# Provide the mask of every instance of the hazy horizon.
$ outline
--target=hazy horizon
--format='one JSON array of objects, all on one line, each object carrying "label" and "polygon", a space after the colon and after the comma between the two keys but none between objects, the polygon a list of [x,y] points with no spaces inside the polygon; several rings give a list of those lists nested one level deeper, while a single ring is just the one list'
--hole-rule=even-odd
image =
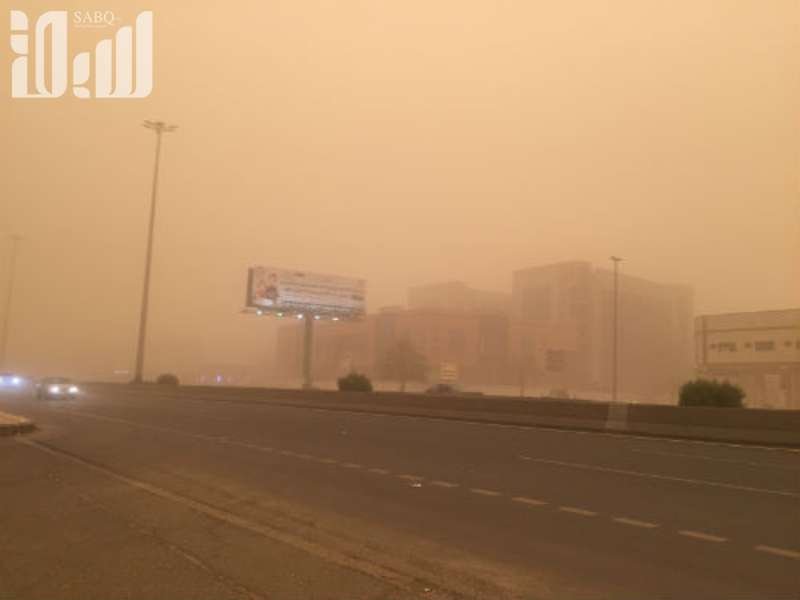
[{"label": "hazy horizon", "polygon": [[[800,307],[800,3],[789,1],[732,3],[708,0],[671,4],[626,0],[603,6],[594,3],[464,2],[198,2],[187,8],[115,0],[105,5],[130,23],[140,9],[155,10],[155,85],[151,97],[139,100],[11,100],[8,76],[0,78],[1,158],[0,233],[22,234],[8,348],[9,363],[26,370],[132,368],[138,314],[155,138],[141,120],[162,119],[180,126],[164,138],[152,284],[148,374],[175,364],[265,364],[271,355],[275,322],[241,315],[247,266],[265,264],[366,278],[369,310],[405,302],[408,286],[456,279],[489,290],[510,291],[512,270],[554,262],[584,259],[607,269],[610,254],[622,256],[624,273],[660,282],[692,285],[697,314]],[[9,6],[36,14],[47,9],[85,10],[83,4],[22,1]],[[110,30],[72,30],[69,43],[88,47]],[[0,239],[0,310],[4,310],[9,244]],[[11,64],[9,44],[3,43],[4,65]]]}]

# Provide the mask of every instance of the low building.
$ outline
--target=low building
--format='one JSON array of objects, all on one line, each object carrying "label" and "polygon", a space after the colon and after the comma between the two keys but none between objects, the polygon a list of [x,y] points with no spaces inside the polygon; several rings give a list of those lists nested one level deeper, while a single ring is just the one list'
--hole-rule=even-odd
[{"label": "low building", "polygon": [[[313,348],[313,371],[315,380],[330,381],[352,370],[362,372],[377,380],[382,379],[382,363],[388,352],[401,341],[409,342],[426,360],[429,370],[429,381],[436,381],[442,368],[457,371],[460,383],[495,383],[507,380],[508,317],[501,313],[479,312],[458,312],[426,308],[412,309],[390,308],[368,316],[363,321],[349,322],[321,321],[315,325]],[[278,335],[278,374],[285,380],[297,379],[302,364],[303,330],[301,323],[293,323],[280,327]]]},{"label": "low building", "polygon": [[800,309],[719,314],[698,316],[695,320],[695,354],[699,376],[727,380],[740,385],[746,393],[745,404],[754,407],[800,409]]}]

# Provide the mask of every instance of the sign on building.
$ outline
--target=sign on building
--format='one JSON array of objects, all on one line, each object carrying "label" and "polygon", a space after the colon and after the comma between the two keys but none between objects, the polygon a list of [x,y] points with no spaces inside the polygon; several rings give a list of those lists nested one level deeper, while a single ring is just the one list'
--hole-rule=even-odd
[{"label": "sign on building", "polygon": [[455,384],[458,380],[458,364],[451,362],[444,362],[440,364],[439,375],[439,379],[440,383]]}]

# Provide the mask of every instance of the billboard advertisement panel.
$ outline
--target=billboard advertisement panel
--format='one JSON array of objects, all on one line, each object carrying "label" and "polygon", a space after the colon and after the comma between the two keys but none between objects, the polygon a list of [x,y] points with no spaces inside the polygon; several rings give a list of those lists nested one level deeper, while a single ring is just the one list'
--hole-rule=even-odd
[{"label": "billboard advertisement panel", "polygon": [[324,316],[348,318],[355,318],[363,316],[365,312],[366,282],[361,279],[265,266],[256,266],[248,270],[247,307],[263,311],[310,314]]}]

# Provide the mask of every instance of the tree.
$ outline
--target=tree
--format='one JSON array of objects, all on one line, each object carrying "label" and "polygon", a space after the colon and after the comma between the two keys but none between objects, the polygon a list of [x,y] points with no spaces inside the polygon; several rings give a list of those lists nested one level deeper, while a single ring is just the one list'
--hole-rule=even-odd
[{"label": "tree", "polygon": [[744,391],[738,386],[726,381],[710,380],[699,378],[683,384],[680,390],[679,406],[702,406],[743,408]]},{"label": "tree", "polygon": [[381,375],[388,379],[400,382],[400,391],[405,391],[407,381],[424,381],[428,368],[426,358],[416,350],[412,343],[407,340],[400,340],[386,352],[381,365]]},{"label": "tree", "polygon": [[177,376],[173,374],[169,373],[165,373],[158,376],[155,383],[162,385],[170,385],[175,386],[179,385],[179,380]]},{"label": "tree", "polygon": [[354,372],[350,372],[349,374],[338,379],[337,383],[339,391],[349,391],[372,392],[373,390],[370,379],[365,375]]}]

